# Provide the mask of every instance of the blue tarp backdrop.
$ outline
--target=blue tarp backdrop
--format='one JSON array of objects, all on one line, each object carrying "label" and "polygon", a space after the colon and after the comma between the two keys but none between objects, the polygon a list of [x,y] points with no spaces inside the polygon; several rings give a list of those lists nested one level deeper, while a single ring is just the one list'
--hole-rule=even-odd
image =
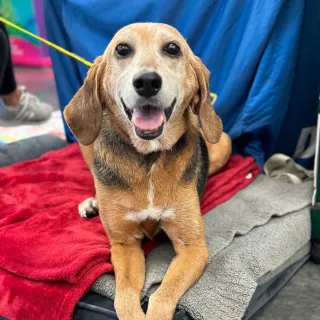
[{"label": "blue tarp backdrop", "polygon": [[[210,84],[212,91],[219,95],[215,108],[223,121],[225,130],[234,139],[234,150],[241,153],[253,155],[260,165],[275,152],[282,152],[291,156],[295,153],[298,140],[303,129],[316,125],[316,108],[319,95],[319,61],[320,57],[319,42],[319,22],[320,0],[161,0],[46,0],[45,11],[48,39],[92,62],[96,56],[101,55],[116,31],[127,24],[135,22],[160,22],[167,23],[177,28],[187,40],[193,51],[200,57],[211,72]],[[52,57],[59,99],[62,108],[67,104],[81,85],[88,68],[79,62],[52,50]],[[75,141],[70,131],[66,128],[68,140]],[[307,129],[310,135],[303,148],[312,140],[311,131]],[[299,155],[303,158],[303,152]]]}]

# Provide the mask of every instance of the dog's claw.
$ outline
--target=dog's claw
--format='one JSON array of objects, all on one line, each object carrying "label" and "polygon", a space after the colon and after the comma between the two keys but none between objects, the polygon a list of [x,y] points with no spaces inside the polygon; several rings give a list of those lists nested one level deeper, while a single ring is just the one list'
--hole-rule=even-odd
[{"label": "dog's claw", "polygon": [[99,215],[98,206],[97,200],[94,198],[88,198],[80,204],[79,204],[78,208],[79,214],[82,218],[91,218],[95,216]]}]

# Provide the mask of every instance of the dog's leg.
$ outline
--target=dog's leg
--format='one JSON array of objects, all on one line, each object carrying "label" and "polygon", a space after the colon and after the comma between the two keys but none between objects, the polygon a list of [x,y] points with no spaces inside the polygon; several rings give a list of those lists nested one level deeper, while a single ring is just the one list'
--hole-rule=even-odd
[{"label": "dog's leg", "polygon": [[90,172],[92,168],[93,156],[93,144],[86,146],[79,144],[82,155],[85,161],[85,162],[90,170]]},{"label": "dog's leg", "polygon": [[80,204],[79,203],[78,209],[79,215],[83,218],[91,218],[95,216],[99,215],[98,207],[98,203],[96,199],[94,198],[88,198]]},{"label": "dog's leg", "polygon": [[[99,215],[98,207],[98,203],[96,199],[94,198],[88,198],[80,204],[79,203],[78,209],[79,215],[83,218],[91,218],[96,216]],[[90,171],[92,172],[93,150],[93,145],[84,146],[84,145],[79,144],[81,152],[86,163]]]},{"label": "dog's leg", "polygon": [[119,320],[145,320],[145,315],[140,305],[140,297],[144,282],[145,276],[145,260],[143,251],[141,248],[141,242],[137,240],[133,243],[127,244],[112,243],[111,250],[111,261],[114,267],[116,282],[115,308]]},{"label": "dog's leg", "polygon": [[208,151],[209,159],[209,175],[213,175],[214,174],[224,167],[225,165],[228,161],[232,152],[232,143],[230,138],[227,134],[223,132],[222,134],[219,142],[215,144],[210,144],[205,138],[203,134],[202,135],[206,143]]},{"label": "dog's leg", "polygon": [[192,220],[185,219],[184,221],[169,221],[163,225],[163,228],[171,239],[177,254],[170,266],[160,286],[154,294],[150,297],[146,320],[172,320],[178,302],[185,292],[196,282],[203,272],[208,260],[208,250],[205,242],[203,222],[199,210],[194,212],[198,217],[193,216]]}]

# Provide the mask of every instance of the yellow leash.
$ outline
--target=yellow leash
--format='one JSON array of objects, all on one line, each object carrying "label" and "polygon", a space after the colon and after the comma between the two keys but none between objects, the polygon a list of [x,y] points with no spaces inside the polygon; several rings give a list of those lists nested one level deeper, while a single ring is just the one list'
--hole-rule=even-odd
[{"label": "yellow leash", "polygon": [[[11,22],[4,18],[0,17],[0,21],[7,25],[16,29],[25,34],[38,40],[55,49],[60,52],[73,58],[77,60],[90,67],[94,64],[93,63],[88,61],[85,59],[51,42],[28,31]],[[214,104],[217,99],[217,95],[213,93],[209,93],[212,99],[212,105]]]},{"label": "yellow leash", "polygon": [[77,55],[73,53],[68,51],[61,47],[49,41],[30,32],[5,19],[1,17],[0,16],[0,21],[1,21],[5,24],[18,30],[21,32],[26,34],[32,37],[61,52],[81,62],[90,67],[94,64]]}]

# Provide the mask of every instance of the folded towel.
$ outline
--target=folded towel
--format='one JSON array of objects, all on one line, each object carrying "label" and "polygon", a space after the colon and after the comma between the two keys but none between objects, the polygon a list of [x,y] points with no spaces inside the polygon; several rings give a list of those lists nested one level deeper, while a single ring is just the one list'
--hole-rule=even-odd
[{"label": "folded towel", "polygon": [[[179,308],[186,309],[193,319],[202,320],[220,319],[225,320],[238,320],[242,318],[257,286],[262,278],[276,270],[301,248],[307,244],[310,238],[310,215],[308,207],[310,206],[313,186],[312,182],[308,182],[297,185],[283,183],[261,175],[250,185],[236,194],[233,198],[205,214],[204,218],[206,231],[206,238],[210,253],[209,263],[204,273],[197,283],[183,296],[179,303]],[[146,259],[146,278],[142,298],[150,296],[161,282],[175,254],[171,244],[167,243],[154,249]],[[114,298],[115,283],[113,275],[102,275],[93,286],[94,291],[110,298]]]},{"label": "folded towel", "polygon": [[213,208],[229,199],[233,195],[246,186],[251,183],[254,178],[261,172],[259,168],[252,157],[248,157],[244,158],[239,155],[233,155],[230,159],[226,167],[224,168],[213,177],[209,178],[207,183],[205,192],[202,199],[201,208],[202,214],[206,213]]},{"label": "folded towel", "polygon": [[[98,216],[89,220],[80,219],[77,210],[78,204],[85,199],[94,195],[93,179],[83,160],[77,144],[72,144],[63,149],[50,152],[38,159],[17,164],[0,170],[0,204],[1,208],[0,215],[0,314],[12,320],[45,319],[71,319],[75,304],[89,289],[93,282],[104,273],[111,273],[113,269],[109,261],[110,255],[110,246]],[[235,193],[251,182],[259,173],[258,165],[250,158],[243,158],[235,155],[220,174],[210,178],[204,197],[205,210],[209,210],[222,201],[226,201]],[[160,242],[154,241],[145,243],[146,254]],[[220,192],[222,200],[210,196],[214,192]]]},{"label": "folded towel", "polygon": [[268,159],[264,165],[264,170],[265,174],[277,180],[280,180],[288,183],[292,183],[297,184],[307,181],[313,181],[314,177],[314,173],[312,170],[308,170],[302,166],[296,163],[294,159],[286,155],[278,153],[279,154],[275,154]]}]

